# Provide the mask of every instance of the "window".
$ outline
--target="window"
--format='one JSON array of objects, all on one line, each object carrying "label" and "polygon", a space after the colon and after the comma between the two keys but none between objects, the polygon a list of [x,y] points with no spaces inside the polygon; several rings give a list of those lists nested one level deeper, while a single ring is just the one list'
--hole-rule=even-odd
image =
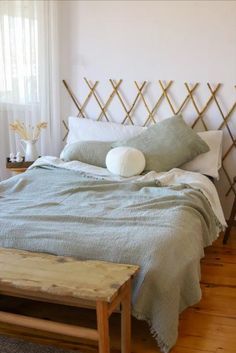
[{"label": "window", "polygon": [[0,103],[8,103],[25,105],[39,102],[39,84],[38,55],[38,21],[32,16],[0,14]]}]

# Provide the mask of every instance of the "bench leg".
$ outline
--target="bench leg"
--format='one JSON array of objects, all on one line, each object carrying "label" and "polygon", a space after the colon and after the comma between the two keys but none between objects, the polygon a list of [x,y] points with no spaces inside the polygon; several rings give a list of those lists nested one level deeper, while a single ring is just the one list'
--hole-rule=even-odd
[{"label": "bench leg", "polygon": [[99,338],[99,353],[110,353],[110,347],[109,326],[109,318],[108,307],[108,303],[101,301],[97,301],[96,305],[97,321],[97,327]]},{"label": "bench leg", "polygon": [[121,352],[124,353],[130,353],[131,351],[131,280],[129,280],[126,284],[124,297],[121,303]]}]

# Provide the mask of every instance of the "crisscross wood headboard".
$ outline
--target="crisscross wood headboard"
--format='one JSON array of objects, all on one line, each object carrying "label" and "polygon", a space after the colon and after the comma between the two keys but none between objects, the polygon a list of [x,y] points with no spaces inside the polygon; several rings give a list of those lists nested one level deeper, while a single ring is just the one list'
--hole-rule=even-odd
[{"label": "crisscross wood headboard", "polygon": [[[118,122],[122,124],[129,124],[146,126],[157,122],[171,115],[175,115],[181,113],[186,121],[195,129],[199,131],[216,130],[223,130],[224,136],[221,179],[217,186],[220,192],[220,197],[224,199],[229,195],[231,200],[236,191],[233,179],[236,173],[236,122],[236,107],[235,90],[236,86],[232,87],[231,94],[234,100],[228,103],[224,96],[224,87],[221,83],[215,84],[186,83],[179,84],[173,81],[163,81],[149,82],[145,81],[141,82],[135,81],[128,87],[133,92],[128,94],[125,88],[126,83],[122,79],[118,80],[111,79],[99,85],[99,81],[91,81],[85,78],[78,89],[79,95],[75,94],[67,82],[62,80],[77,110],[77,117],[91,118],[93,119]],[[68,127],[66,121],[63,121],[66,131],[65,139],[68,133]],[[137,112],[141,109],[142,111],[141,115]]]}]

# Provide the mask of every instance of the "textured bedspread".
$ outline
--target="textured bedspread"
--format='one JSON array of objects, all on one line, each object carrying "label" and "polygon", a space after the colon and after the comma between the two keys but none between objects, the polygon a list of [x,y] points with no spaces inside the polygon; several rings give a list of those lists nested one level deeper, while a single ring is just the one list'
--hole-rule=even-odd
[{"label": "textured bedspread", "polygon": [[141,265],[141,270],[133,287],[133,315],[140,319],[147,320],[162,350],[166,352],[176,343],[178,326],[178,315],[184,308],[199,301],[201,296],[199,283],[200,273],[200,260],[204,253],[203,248],[215,239],[218,231],[216,218],[207,199],[200,191],[181,185],[162,187],[155,179],[148,181],[124,181],[120,182],[97,179],[83,172],[46,166],[41,168],[35,168],[25,173],[0,183],[0,246],[36,251],[48,252],[60,255],[71,255],[83,259],[96,259]]}]

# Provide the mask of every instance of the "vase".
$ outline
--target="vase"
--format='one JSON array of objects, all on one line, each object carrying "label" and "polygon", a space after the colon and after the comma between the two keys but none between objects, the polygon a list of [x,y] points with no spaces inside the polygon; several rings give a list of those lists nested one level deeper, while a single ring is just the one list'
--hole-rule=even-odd
[{"label": "vase", "polygon": [[36,146],[37,139],[27,140],[23,140],[22,138],[21,143],[24,151],[25,157],[25,161],[34,161],[38,158],[38,154]]}]

